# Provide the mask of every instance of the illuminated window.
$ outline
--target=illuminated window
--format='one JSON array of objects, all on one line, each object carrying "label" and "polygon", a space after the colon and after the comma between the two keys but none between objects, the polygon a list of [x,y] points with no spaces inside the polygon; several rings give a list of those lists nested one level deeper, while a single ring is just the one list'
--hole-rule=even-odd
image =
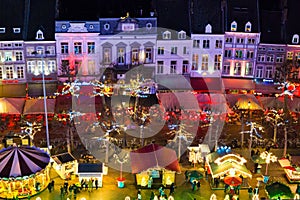
[{"label": "illuminated window", "polygon": [[153,62],[152,55],[152,49],[154,48],[150,47],[146,47],[145,50],[145,63],[152,63]]},{"label": "illuminated window", "polygon": [[193,47],[198,48],[200,47],[200,40],[193,40]]},{"label": "illuminated window", "polygon": [[251,76],[253,72],[253,66],[251,62],[246,62],[245,67],[245,75],[247,76]]},{"label": "illuminated window", "polygon": [[94,54],[95,52],[95,42],[88,42],[87,45],[88,50],[88,54]]},{"label": "illuminated window", "polygon": [[293,52],[289,51],[288,53],[287,51],[287,60],[293,60]]},{"label": "illuminated window", "polygon": [[146,29],[149,30],[151,30],[152,26],[152,24],[151,23],[147,23],[146,25]]},{"label": "illuminated window", "polygon": [[43,32],[40,30],[38,30],[36,34],[36,38],[34,39],[39,40],[43,40],[44,38]]},{"label": "illuminated window", "polygon": [[177,47],[171,47],[171,53],[172,55],[176,55],[177,53]]},{"label": "illuminated window", "polygon": [[220,70],[222,57],[221,54],[217,54],[216,56],[215,54],[214,61],[214,70]]},{"label": "illuminated window", "polygon": [[182,31],[181,30],[178,34],[178,39],[186,39],[186,32]]},{"label": "illuminated window", "polygon": [[29,73],[33,74],[35,70],[35,64],[36,66],[35,61],[27,61],[27,69],[28,73]]},{"label": "illuminated window", "polygon": [[104,47],[103,50],[103,58],[104,64],[110,64],[112,62],[111,59],[111,51],[112,53],[111,48],[107,47]]},{"label": "illuminated window", "polygon": [[225,74],[229,74],[230,72],[230,63],[226,62],[225,64],[224,62],[222,73]]},{"label": "illuminated window", "polygon": [[16,33],[21,33],[21,28],[13,28],[13,32]]},{"label": "illuminated window", "polygon": [[110,28],[110,24],[106,23],[105,25],[104,23],[104,30],[108,31]]},{"label": "illuminated window", "polygon": [[49,55],[55,55],[55,46],[47,46],[47,50],[49,53]]},{"label": "illuminated window", "polygon": [[139,61],[139,48],[132,48],[131,55],[132,64],[134,65],[138,65]]},{"label": "illuminated window", "polygon": [[243,56],[243,50],[236,50],[235,53],[235,58],[242,58]]},{"label": "illuminated window", "polygon": [[167,31],[166,30],[163,34],[163,39],[171,39],[171,32]]},{"label": "illuminated window", "polygon": [[80,42],[75,42],[74,45],[74,53],[77,54],[82,54],[82,43]]},{"label": "illuminated window", "polygon": [[54,60],[49,60],[48,63],[48,65],[47,65],[49,73],[55,73],[56,71],[56,61]]},{"label": "illuminated window", "polygon": [[12,52],[8,51],[5,51],[4,53],[5,57],[5,61],[12,61]]},{"label": "illuminated window", "polygon": [[9,79],[13,79],[13,66],[6,66],[6,71],[5,69],[6,73],[6,78]]},{"label": "illuminated window", "polygon": [[248,50],[246,54],[246,56],[249,60],[249,57],[251,60],[254,56],[254,52],[252,51],[250,51]]},{"label": "illuminated window", "polygon": [[36,52],[39,56],[40,55],[44,54],[45,48],[42,46],[37,46],[36,48]]},{"label": "illuminated window", "polygon": [[208,70],[208,56],[209,55],[205,54],[203,56],[202,54],[202,59],[201,70]]},{"label": "illuminated window", "polygon": [[163,72],[164,65],[164,61],[157,61],[157,74],[162,74]]},{"label": "illuminated window", "polygon": [[178,61],[171,61],[170,70],[170,74],[176,74],[177,62]]},{"label": "illuminated window", "polygon": [[241,75],[241,63],[237,62],[236,61],[234,68],[234,75]]},{"label": "illuminated window", "polygon": [[192,61],[192,70],[198,70],[199,56],[198,54],[193,54]]},{"label": "illuminated window", "polygon": [[237,29],[237,24],[234,20],[231,24],[231,31],[236,31]]},{"label": "illuminated window", "polygon": [[250,22],[247,22],[245,26],[245,32],[251,32],[251,26],[252,26]]},{"label": "illuminated window", "polygon": [[299,35],[298,34],[294,34],[292,40],[293,45],[294,44],[298,44],[299,42]]},{"label": "illuminated window", "polygon": [[82,72],[82,60],[75,60],[74,71],[75,69],[75,75],[79,74],[82,75],[83,75]]}]

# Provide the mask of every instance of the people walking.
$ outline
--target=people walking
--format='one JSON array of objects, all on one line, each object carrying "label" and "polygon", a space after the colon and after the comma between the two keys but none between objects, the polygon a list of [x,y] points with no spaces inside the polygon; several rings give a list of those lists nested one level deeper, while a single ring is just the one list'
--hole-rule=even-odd
[{"label": "people walking", "polygon": [[91,192],[92,191],[93,183],[91,179],[89,179],[88,184],[88,192]]},{"label": "people walking", "polygon": [[95,182],[95,188],[98,189],[98,179],[96,179]]},{"label": "people walking", "polygon": [[197,181],[195,179],[192,183],[192,191],[195,191],[197,183]]},{"label": "people walking", "polygon": [[254,188],[254,192],[253,190],[254,195],[259,195],[259,188],[257,186]]},{"label": "people walking", "polygon": [[200,180],[197,182],[197,190],[200,190],[201,185]]},{"label": "people walking", "polygon": [[137,200],[142,200],[142,197],[140,189],[139,189],[137,193]]},{"label": "people walking", "polygon": [[250,199],[252,199],[253,195],[253,188],[250,186],[248,189],[249,200]]},{"label": "people walking", "polygon": [[169,193],[170,197],[175,191],[175,186],[173,182],[170,187],[170,195]]}]

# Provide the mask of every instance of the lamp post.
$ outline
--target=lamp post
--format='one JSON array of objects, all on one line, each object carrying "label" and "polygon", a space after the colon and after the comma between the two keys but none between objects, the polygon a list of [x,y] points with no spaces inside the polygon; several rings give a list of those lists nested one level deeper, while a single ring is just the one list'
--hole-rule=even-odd
[{"label": "lamp post", "polygon": [[51,52],[47,51],[44,53],[35,51],[31,53],[34,55],[36,55],[40,57],[42,62],[42,81],[43,89],[44,105],[45,122],[46,128],[46,136],[47,148],[50,154],[50,147],[49,130],[48,122],[47,107],[46,93],[45,80],[45,73],[44,58]]},{"label": "lamp post", "polygon": [[260,155],[260,156],[263,160],[264,158],[266,162],[266,166],[265,175],[269,174],[268,173],[268,166],[270,162],[275,162],[277,161],[277,157],[270,152],[264,151],[266,152],[262,152]]}]

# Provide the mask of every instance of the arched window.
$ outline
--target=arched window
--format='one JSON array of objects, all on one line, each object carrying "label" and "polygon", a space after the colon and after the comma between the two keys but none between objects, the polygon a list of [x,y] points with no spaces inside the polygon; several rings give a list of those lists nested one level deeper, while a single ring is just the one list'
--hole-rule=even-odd
[{"label": "arched window", "polygon": [[36,34],[36,39],[39,40],[43,40],[44,39],[43,32],[40,30],[38,30]]},{"label": "arched window", "polygon": [[292,40],[292,44],[298,44],[299,42],[299,35],[298,34],[294,34]]},{"label": "arched window", "polygon": [[247,22],[245,26],[245,32],[251,32],[251,26],[252,26],[250,22]]},{"label": "arched window", "polygon": [[237,25],[236,21],[233,21],[231,24],[231,31],[237,31]]},{"label": "arched window", "polygon": [[205,28],[205,33],[212,33],[212,26],[209,24],[207,24]]}]

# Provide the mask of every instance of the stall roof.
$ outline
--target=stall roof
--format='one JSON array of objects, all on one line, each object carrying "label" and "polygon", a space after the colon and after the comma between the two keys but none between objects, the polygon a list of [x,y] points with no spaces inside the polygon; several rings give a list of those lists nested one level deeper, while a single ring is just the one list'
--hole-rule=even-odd
[{"label": "stall roof", "polygon": [[[45,113],[44,104],[44,99],[29,99],[25,101],[25,103],[23,113],[24,115],[31,114],[43,114]],[[56,99],[46,99],[47,109],[47,113],[50,114],[54,114],[55,106]]]},{"label": "stall roof", "polygon": [[80,163],[78,166],[78,173],[103,173],[103,164],[101,163]]},{"label": "stall roof", "polygon": [[64,153],[52,156],[51,158],[58,164],[63,164],[68,162],[72,162],[72,161],[76,160],[73,155],[67,152],[65,153]]},{"label": "stall roof", "polygon": [[255,84],[253,80],[249,79],[242,79],[228,78],[224,78],[222,79],[224,84],[225,89],[234,90],[240,89],[241,90],[254,90],[255,88]]},{"label": "stall roof", "polygon": [[132,173],[139,173],[147,170],[153,168],[163,168],[172,171],[180,172],[180,169],[176,154],[176,152],[172,149],[162,146],[160,146],[156,144],[150,144],[148,145],[143,147],[137,150],[130,152],[131,161]]}]

